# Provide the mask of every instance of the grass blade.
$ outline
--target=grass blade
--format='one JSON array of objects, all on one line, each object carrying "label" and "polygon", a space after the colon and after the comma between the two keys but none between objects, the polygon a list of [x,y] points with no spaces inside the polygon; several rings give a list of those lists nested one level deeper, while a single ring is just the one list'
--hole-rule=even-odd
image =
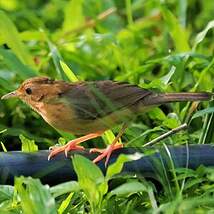
[{"label": "grass blade", "polygon": [[214,134],[213,129],[214,131],[214,110],[213,112],[214,106],[213,108],[214,104],[214,101],[213,103],[212,101],[211,106],[213,106],[207,109],[211,109],[209,113],[210,113],[212,114],[207,114],[205,118],[204,125],[203,124],[201,135],[199,140],[199,144],[210,144],[212,141]]},{"label": "grass blade", "polygon": [[40,181],[38,179],[34,179],[30,177],[27,178],[23,177],[18,177],[20,178],[15,178],[15,188],[18,192],[18,196],[20,197],[21,206],[23,210],[24,213],[33,214],[43,213],[44,214],[53,214],[57,213],[54,198],[51,196],[49,188],[47,185],[42,185]]},{"label": "grass blade", "polygon": [[27,138],[23,135],[21,134],[19,137],[21,141],[22,145],[22,151],[25,152],[34,152],[38,151],[38,146],[36,145],[34,140],[31,140]]},{"label": "grass blade", "polygon": [[62,69],[68,78],[71,82],[78,82],[79,81],[75,74],[73,72],[67,65],[66,63],[61,60],[60,59],[60,64],[62,68]]},{"label": "grass blade", "polygon": [[204,116],[205,114],[209,114],[214,113],[214,107],[211,107],[204,109],[196,112],[192,117],[191,120],[195,119],[195,118]]},{"label": "grass blade", "polygon": [[16,73],[23,79],[24,79],[38,75],[36,71],[32,69],[28,66],[22,63],[22,62],[14,53],[9,50],[6,50],[2,48],[0,48],[0,54],[3,58],[4,62],[10,70]]},{"label": "grass blade", "polygon": [[71,181],[67,182],[64,183],[60,184],[59,184],[50,188],[50,191],[55,198],[61,195],[65,194],[69,192],[76,192],[80,190],[79,184],[75,181]]},{"label": "grass blade", "polygon": [[190,51],[190,48],[188,43],[189,37],[187,31],[180,25],[178,20],[177,19],[173,14],[173,13],[168,10],[168,9],[163,6],[162,5],[161,9],[163,16],[164,19],[167,26],[169,30],[169,32],[174,42],[176,50],[179,52],[186,52]]},{"label": "grass blade", "polygon": [[195,39],[194,45],[193,46],[193,50],[195,50],[197,48],[198,44],[202,42],[204,39],[206,35],[210,29],[214,28],[214,20],[213,20],[211,21],[210,21],[207,25],[204,30],[197,34],[197,35]]},{"label": "grass blade", "polygon": [[64,10],[64,17],[63,28],[63,32],[69,31],[79,27],[80,26],[84,23],[84,18],[82,8],[83,0],[70,0],[67,4],[67,5]]},{"label": "grass blade", "polygon": [[19,34],[16,28],[16,27],[6,14],[5,12],[1,11],[0,12],[0,26],[1,32],[0,30],[1,40],[9,46],[18,57],[23,63],[23,64],[28,65],[32,67],[34,67],[33,57],[29,53],[20,39]]}]

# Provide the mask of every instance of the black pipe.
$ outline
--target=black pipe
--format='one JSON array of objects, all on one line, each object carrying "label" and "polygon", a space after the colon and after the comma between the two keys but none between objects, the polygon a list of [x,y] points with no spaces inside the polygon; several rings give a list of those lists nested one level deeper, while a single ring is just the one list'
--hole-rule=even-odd
[{"label": "black pipe", "polygon": [[[129,174],[137,174],[146,177],[155,177],[164,170],[168,170],[172,165],[170,161],[169,154],[173,161],[175,167],[187,167],[195,170],[199,165],[210,166],[214,166],[214,147],[211,145],[192,145],[190,146],[168,147],[170,153],[168,153],[166,149],[162,147],[159,151],[149,155],[144,153],[149,150],[138,148],[123,148],[114,152],[111,157],[109,164],[115,161],[120,154],[130,154],[139,153],[144,154],[140,159],[125,163],[122,173]],[[50,151],[39,151],[35,153],[25,153],[17,151],[15,152],[0,152],[0,184],[13,184],[15,176],[23,175],[41,179],[42,183],[52,185],[76,179],[76,175],[73,169],[71,158],[65,158],[64,153],[60,154],[48,161],[47,158]],[[87,150],[79,153],[92,160],[96,154],[89,154]],[[106,169],[102,160],[98,165],[105,174]],[[69,155],[74,154],[78,152],[70,152]]]}]

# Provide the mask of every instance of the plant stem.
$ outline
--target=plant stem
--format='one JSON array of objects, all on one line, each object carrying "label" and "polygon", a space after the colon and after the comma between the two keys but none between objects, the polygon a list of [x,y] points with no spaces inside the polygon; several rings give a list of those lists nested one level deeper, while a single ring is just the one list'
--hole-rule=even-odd
[{"label": "plant stem", "polygon": [[187,124],[185,123],[180,126],[169,131],[154,139],[143,145],[144,146],[142,147],[151,146],[170,136],[182,130],[187,128]]},{"label": "plant stem", "polygon": [[133,24],[132,10],[131,5],[131,0],[126,0],[126,10],[127,20],[129,25]]}]

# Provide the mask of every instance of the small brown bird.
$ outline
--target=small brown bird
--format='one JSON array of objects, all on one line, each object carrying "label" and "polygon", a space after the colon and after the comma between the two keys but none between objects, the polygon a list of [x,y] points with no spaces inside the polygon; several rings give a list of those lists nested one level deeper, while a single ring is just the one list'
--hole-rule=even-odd
[{"label": "small brown bird", "polygon": [[111,81],[100,81],[82,82],[70,83],[62,81],[56,81],[52,80],[47,77],[34,77],[23,82],[17,90],[3,96],[2,99],[7,99],[13,97],[17,97],[24,101],[42,116],[46,122],[57,129],[72,133],[76,135],[85,135],[67,143],[66,145],[53,148],[49,155],[48,159],[63,151],[67,154],[68,151],[73,150],[81,150],[85,148],[78,145],[83,142],[100,136],[107,130],[118,124],[124,124],[121,130],[116,137],[112,144],[105,149],[101,150],[95,148],[90,151],[102,153],[93,162],[97,162],[106,157],[106,165],[112,152],[112,151],[122,147],[117,141],[122,136],[129,121],[133,120],[137,115],[144,112],[151,107],[170,102],[193,101],[203,101],[212,99],[213,93],[206,92],[202,93],[157,93],[129,84]]}]

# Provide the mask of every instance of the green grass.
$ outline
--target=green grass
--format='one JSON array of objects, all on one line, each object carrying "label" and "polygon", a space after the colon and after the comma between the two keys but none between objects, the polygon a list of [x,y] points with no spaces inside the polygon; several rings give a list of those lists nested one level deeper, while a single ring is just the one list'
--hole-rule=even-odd
[{"label": "green grass", "polygon": [[[104,80],[108,79],[127,82],[160,92],[197,91],[212,91],[214,76],[214,45],[213,41],[214,13],[214,1],[186,0],[110,0],[106,1],[92,0],[54,0],[44,1],[10,0],[0,2],[0,96],[14,89],[25,79],[33,76],[44,75],[69,81],[84,80]],[[176,169],[167,147],[169,145],[179,145],[213,143],[214,114],[213,103],[204,102],[199,105],[188,103],[178,103],[156,108],[131,123],[122,139],[123,143],[128,142],[127,146],[139,146],[184,123],[188,122],[188,130],[183,131],[162,141],[156,148],[164,147],[169,160],[171,171],[167,171],[163,163],[157,163],[157,177],[160,184],[158,189],[156,183],[137,176],[126,176],[118,175],[124,162],[132,157],[121,156],[113,166],[109,167],[107,175],[103,175],[97,166],[81,156],[76,156],[71,160],[78,175],[78,181],[72,181],[52,187],[43,184],[37,179],[20,177],[16,178],[14,186],[0,185],[0,213],[7,213],[116,213],[183,213],[187,212],[198,213],[212,212],[214,208],[214,173],[213,169],[200,166],[197,170],[183,169]],[[13,150],[34,151],[38,149],[46,149],[50,146],[74,138],[71,134],[56,131],[43,121],[39,116],[23,103],[15,99],[0,102],[0,141],[4,151]],[[113,132],[108,132],[105,136],[85,144],[88,148],[96,145],[105,146],[113,139]],[[115,127],[112,131],[116,133],[119,127]],[[115,183],[111,189],[111,182]]]}]

